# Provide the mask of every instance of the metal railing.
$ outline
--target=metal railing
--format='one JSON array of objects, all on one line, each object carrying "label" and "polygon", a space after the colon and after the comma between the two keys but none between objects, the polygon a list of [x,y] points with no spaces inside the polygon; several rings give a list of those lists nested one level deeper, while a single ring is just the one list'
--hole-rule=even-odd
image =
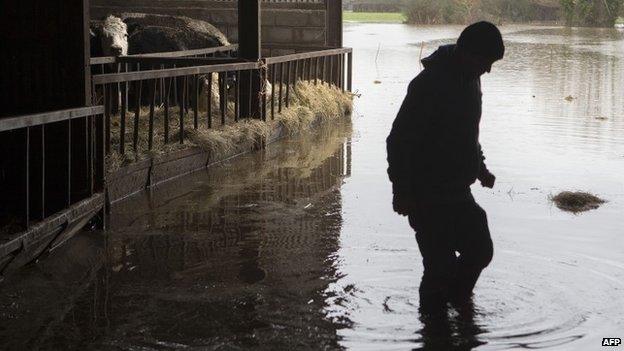
[{"label": "metal railing", "polygon": [[271,107],[271,116],[275,116],[275,103],[277,102],[278,113],[282,111],[282,101],[283,87],[285,84],[285,106],[289,108],[290,102],[290,86],[301,80],[313,81],[317,85],[319,81],[336,86],[343,90],[352,91],[352,48],[340,48],[338,49],[322,50],[318,51],[266,58],[265,62],[268,68],[268,74],[270,77],[270,83],[275,87],[275,83],[279,83],[278,90],[278,98],[275,99],[275,89],[272,89],[270,101]]},{"label": "metal railing", "polygon": [[154,58],[159,57],[163,58],[186,57],[204,58],[229,57],[235,57],[238,50],[238,44],[223,46],[190,50],[144,54],[131,55],[119,57],[115,56],[97,57],[92,57],[90,60],[90,64],[92,68],[92,73],[97,74],[110,73],[111,67],[118,73],[123,72],[127,72],[131,67],[122,64],[125,58]]},{"label": "metal railing", "polygon": [[[16,215],[27,231],[35,221],[43,220],[53,214],[103,190],[103,161],[104,155],[102,147],[104,125],[101,117],[104,112],[103,106],[93,106],[3,118],[0,119],[0,136],[14,152],[22,152],[23,156],[13,154],[11,167],[3,166],[5,174],[6,187],[14,187],[6,190],[13,191],[15,196],[12,201],[19,204],[15,210]],[[80,140],[75,139],[80,135]]]},{"label": "metal railing", "polygon": [[[123,156],[130,148],[135,152],[139,152],[141,142],[147,151],[154,149],[156,137],[163,143],[185,143],[185,131],[189,128],[198,129],[201,125],[207,128],[234,123],[246,118],[272,119],[292,102],[292,90],[297,81],[306,80],[315,84],[326,83],[344,90],[351,90],[352,70],[352,48],[340,48],[261,59],[257,62],[247,62],[234,58],[198,57],[140,55],[115,58],[117,63],[131,66],[136,69],[126,72],[98,74],[93,76],[94,92],[94,101],[101,101],[104,106],[104,118],[106,129],[104,146],[107,154],[114,150]],[[258,116],[246,116],[241,114],[241,104],[247,104],[245,111],[251,111],[251,98],[240,102],[239,96],[254,96],[259,96],[260,110]],[[260,91],[255,91],[252,76],[260,80]],[[266,89],[266,82],[270,83],[271,89]],[[131,123],[133,130],[129,133]]]}]

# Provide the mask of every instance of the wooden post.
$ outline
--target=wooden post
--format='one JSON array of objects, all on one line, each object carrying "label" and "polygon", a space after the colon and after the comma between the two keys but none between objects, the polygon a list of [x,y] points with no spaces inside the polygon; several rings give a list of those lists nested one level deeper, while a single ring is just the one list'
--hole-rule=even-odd
[{"label": "wooden post", "polygon": [[342,14],[342,0],[331,0],[326,2],[326,25],[327,31],[326,46],[334,48],[338,48],[343,46],[343,38],[342,31],[343,27]]},{"label": "wooden post", "polygon": [[[261,59],[261,19],[260,15],[261,7],[261,0],[246,0],[244,1],[238,1],[238,24],[239,46],[239,57],[246,60],[257,61]],[[260,71],[253,71],[253,74],[248,75],[242,74],[240,83],[242,87],[251,86],[251,92],[247,89],[240,89],[239,95],[240,111],[242,117],[245,118],[249,117],[260,118],[262,109],[261,110],[260,88],[261,90],[260,77]]]}]

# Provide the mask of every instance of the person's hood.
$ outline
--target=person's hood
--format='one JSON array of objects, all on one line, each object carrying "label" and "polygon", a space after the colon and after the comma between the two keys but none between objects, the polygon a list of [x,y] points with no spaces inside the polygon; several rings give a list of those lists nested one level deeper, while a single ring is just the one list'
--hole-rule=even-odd
[{"label": "person's hood", "polygon": [[425,68],[431,68],[437,66],[449,66],[452,62],[453,54],[455,50],[455,44],[451,44],[449,45],[444,45],[439,47],[434,53],[427,57],[421,60],[422,63]]}]

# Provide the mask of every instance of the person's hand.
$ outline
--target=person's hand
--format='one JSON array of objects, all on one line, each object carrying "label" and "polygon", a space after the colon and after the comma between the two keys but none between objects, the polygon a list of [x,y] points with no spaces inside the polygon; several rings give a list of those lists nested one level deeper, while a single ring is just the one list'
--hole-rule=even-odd
[{"label": "person's hand", "polygon": [[485,169],[484,168],[479,176],[479,182],[480,180],[482,186],[488,188],[492,189],[493,188],[495,184],[496,178],[489,170]]},{"label": "person's hand", "polygon": [[413,209],[414,205],[413,200],[408,197],[395,194],[394,193],[393,200],[393,208],[396,213],[402,216],[408,216]]}]

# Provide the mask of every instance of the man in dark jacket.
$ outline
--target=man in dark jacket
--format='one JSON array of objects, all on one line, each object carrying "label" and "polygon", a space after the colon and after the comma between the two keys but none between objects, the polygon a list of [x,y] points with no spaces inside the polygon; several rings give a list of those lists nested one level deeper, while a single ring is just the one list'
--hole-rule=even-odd
[{"label": "man in dark jacket", "polygon": [[445,308],[447,302],[461,303],[470,301],[473,289],[481,272],[492,260],[493,250],[485,211],[475,202],[469,187],[478,179],[484,187],[493,188],[496,179],[486,167],[479,140],[479,126],[482,109],[480,75],[490,71],[493,63],[504,57],[504,46],[500,32],[492,23],[480,22],[466,27],[455,45],[442,46],[432,55],[422,60],[424,70],[412,81],[387,141],[389,176],[393,184],[394,210],[401,215],[408,216],[410,225],[416,232],[416,237],[423,259],[424,273],[420,287],[421,309]]}]

